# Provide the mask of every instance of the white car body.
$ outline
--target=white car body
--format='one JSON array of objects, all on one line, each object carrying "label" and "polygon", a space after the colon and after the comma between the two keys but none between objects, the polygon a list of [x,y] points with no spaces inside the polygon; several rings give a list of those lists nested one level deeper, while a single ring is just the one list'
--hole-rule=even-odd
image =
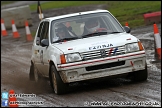
[{"label": "white car body", "polygon": [[[125,73],[129,73],[142,70],[145,70],[146,62],[146,57],[144,48],[140,51],[141,50],[137,51],[128,53],[125,52],[126,44],[135,43],[137,43],[141,41],[134,36],[129,33],[123,32],[121,33],[110,34],[108,35],[96,36],[87,38],[83,38],[70,41],[55,43],[50,43],[51,39],[49,37],[49,45],[44,47],[38,46],[36,44],[37,37],[35,35],[35,39],[32,48],[32,53],[31,62],[35,65],[38,70],[39,74],[40,74],[45,77],[49,78],[50,66],[51,62],[55,65],[56,69],[61,77],[62,81],[65,83],[69,83],[79,81],[104,77],[123,74]],[[65,55],[70,53],[77,53],[81,56],[82,60],[80,61],[72,62],[61,64],[60,55],[64,54]],[[48,21],[50,27],[52,21],[67,17],[70,17],[79,15],[80,13],[73,13],[75,14],[71,14],[59,16],[48,18],[43,19],[41,22],[46,21]],[[100,13],[105,12],[110,13],[106,10],[94,10],[96,11],[82,12],[81,12],[82,15],[87,14],[96,13]],[[86,60],[86,54],[88,54],[90,58],[93,58],[93,56],[102,56],[100,57]],[[52,29],[49,29],[49,33],[51,33],[50,30]],[[36,34],[37,36],[38,31],[38,29]],[[108,55],[110,56],[104,56],[106,55],[104,54]],[[43,52],[41,55],[41,51]],[[119,25],[121,26],[120,22]],[[116,21],[115,17],[114,18]],[[82,59],[84,58],[85,60]]]},{"label": "white car body", "polygon": [[[145,55],[145,51],[138,51],[140,52],[136,52],[128,54],[116,56],[108,57],[97,59],[86,61],[84,61],[73,63],[59,65],[61,64],[59,62],[57,66],[58,71],[60,71],[61,75],[62,78],[64,82],[71,82],[83,80],[87,79],[91,79],[95,78],[108,76],[126,73],[145,69],[145,59],[146,61]],[[101,48],[97,46],[107,45],[108,50],[111,47],[110,44],[114,46],[112,47],[117,47],[122,46],[127,43],[130,43],[137,42],[137,38],[134,37],[129,34],[125,33],[122,33],[120,34],[114,38],[113,39],[114,36],[112,35],[116,35],[118,34],[114,34],[107,36],[97,37],[87,38],[79,40],[76,40],[72,42],[71,41],[64,43],[63,43],[60,45],[53,45],[62,50],[64,53],[65,54],[71,53],[78,52],[82,54],[82,52],[94,51]],[[86,71],[85,67],[95,66],[97,65],[109,63],[118,62],[120,61],[125,61],[125,65],[114,67],[107,69],[102,69],[90,71]],[[134,64],[134,66],[131,65],[131,60]],[[110,39],[107,41],[102,41],[105,40],[108,38]],[[72,50],[68,50],[69,48],[74,49]],[[132,39],[130,40],[126,40],[130,38]],[[93,49],[95,46],[95,50]],[[49,54],[50,56],[53,52],[50,54]]]}]

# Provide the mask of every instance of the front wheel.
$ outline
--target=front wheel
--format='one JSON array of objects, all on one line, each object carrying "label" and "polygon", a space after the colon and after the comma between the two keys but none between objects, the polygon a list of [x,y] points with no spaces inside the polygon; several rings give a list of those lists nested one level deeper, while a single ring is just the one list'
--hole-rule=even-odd
[{"label": "front wheel", "polygon": [[148,74],[147,67],[147,63],[144,70],[136,71],[138,72],[133,72],[132,77],[134,78],[131,80],[135,81],[139,82],[137,81],[143,81],[147,80]]},{"label": "front wheel", "polygon": [[68,84],[64,83],[61,78],[59,74],[54,65],[51,65],[50,74],[51,72],[51,84],[53,85],[51,85],[55,93],[59,95],[62,94],[66,93],[68,88]]}]

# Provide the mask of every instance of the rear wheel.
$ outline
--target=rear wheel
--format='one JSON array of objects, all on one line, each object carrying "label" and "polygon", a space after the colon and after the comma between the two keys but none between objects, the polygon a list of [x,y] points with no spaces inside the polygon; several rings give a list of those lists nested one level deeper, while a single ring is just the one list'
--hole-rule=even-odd
[{"label": "rear wheel", "polygon": [[51,77],[51,85],[55,93],[59,95],[62,94],[66,93],[68,88],[68,84],[64,83],[61,78],[59,74],[58,73],[58,72],[55,67],[56,66],[52,65],[51,65],[50,69],[51,67],[50,71],[51,75],[50,73]]},{"label": "rear wheel", "polygon": [[33,63],[31,63],[29,75],[29,79],[32,81],[34,81],[34,68]]},{"label": "rear wheel", "polygon": [[34,79],[36,83],[38,83],[40,79],[39,74],[38,76],[38,71],[35,67],[34,70]]},{"label": "rear wheel", "polygon": [[38,74],[38,70],[37,69],[32,62],[30,68],[29,78],[31,81],[35,81],[37,83],[41,81],[42,81],[42,77]]}]

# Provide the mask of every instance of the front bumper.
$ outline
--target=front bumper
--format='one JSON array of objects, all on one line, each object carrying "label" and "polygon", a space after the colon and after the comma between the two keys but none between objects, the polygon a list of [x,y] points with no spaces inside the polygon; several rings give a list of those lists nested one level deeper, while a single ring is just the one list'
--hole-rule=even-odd
[{"label": "front bumper", "polygon": [[79,81],[91,79],[103,77],[115,75],[127,73],[140,70],[144,70],[145,69],[145,65],[146,61],[145,51],[142,51],[138,52],[127,54],[111,57],[102,58],[93,60],[84,61],[73,63],[58,65],[58,70],[62,79],[64,83],[67,83]]}]

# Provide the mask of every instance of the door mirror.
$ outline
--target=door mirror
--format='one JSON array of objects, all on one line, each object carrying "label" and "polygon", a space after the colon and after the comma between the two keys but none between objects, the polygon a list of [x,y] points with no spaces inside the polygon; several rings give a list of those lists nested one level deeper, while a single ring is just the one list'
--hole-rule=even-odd
[{"label": "door mirror", "polygon": [[41,46],[44,47],[49,45],[49,43],[48,39],[42,39],[41,42]]},{"label": "door mirror", "polygon": [[126,32],[126,33],[130,33],[131,29],[129,28],[131,27],[125,26],[123,27]]}]

